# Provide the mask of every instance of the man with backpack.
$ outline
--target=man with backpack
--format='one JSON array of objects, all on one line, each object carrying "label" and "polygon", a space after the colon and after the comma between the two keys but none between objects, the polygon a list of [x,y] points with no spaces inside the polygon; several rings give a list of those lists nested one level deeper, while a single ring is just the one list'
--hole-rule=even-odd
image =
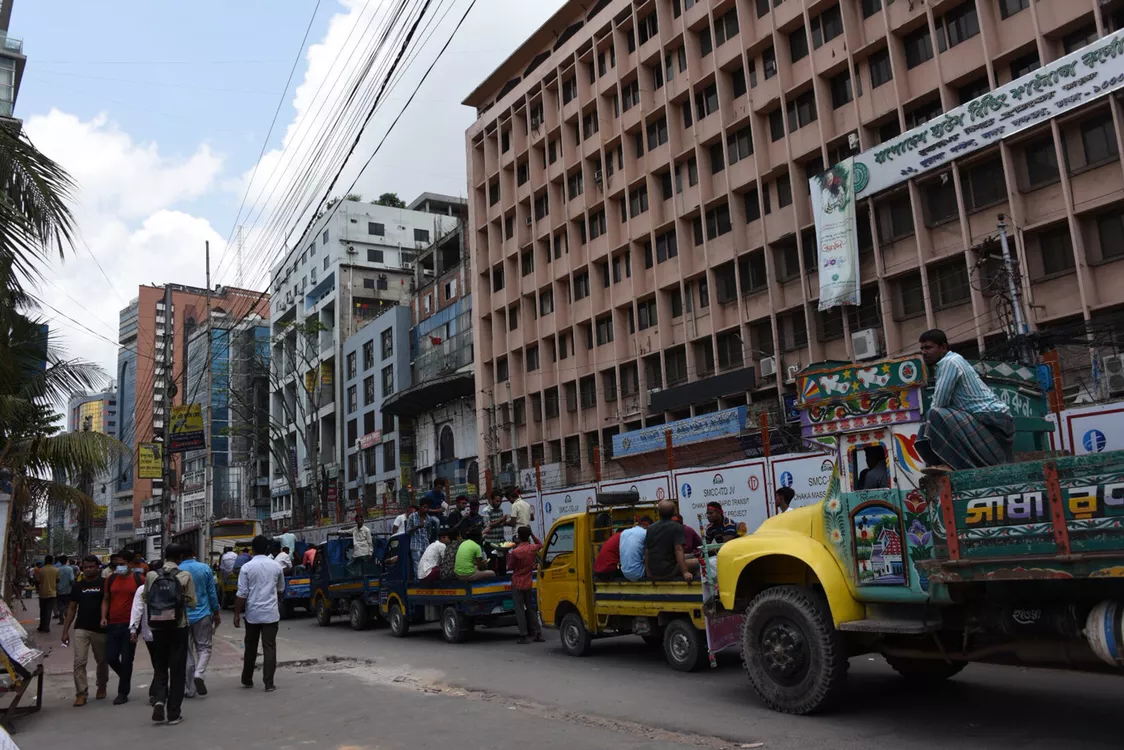
[{"label": "man with backpack", "polygon": [[269,541],[264,535],[258,535],[252,540],[253,558],[240,568],[234,611],[234,628],[241,627],[241,616],[245,613],[246,629],[243,669],[241,679],[243,687],[254,688],[253,677],[259,641],[261,641],[263,654],[263,682],[267,693],[275,690],[274,679],[276,667],[276,639],[280,617],[279,598],[285,587],[284,575],[281,566],[268,556]]},{"label": "man with backpack", "polygon": [[104,583],[104,595],[101,606],[101,620],[106,633],[106,660],[110,668],[118,675],[119,681],[117,695],[113,702],[115,706],[127,703],[130,690],[135,652],[135,647],[129,628],[131,609],[137,591],[144,587],[144,576],[139,572],[129,570],[133,555],[127,549],[111,556],[111,573]]},{"label": "man with backpack", "polygon": [[187,610],[196,606],[197,600],[193,578],[190,573],[179,568],[185,553],[184,545],[169,544],[165,550],[164,564],[160,570],[151,570],[147,574],[143,597],[145,603],[149,627],[153,635],[151,655],[153,663],[156,698],[152,718],[154,722],[177,724],[182,721],[181,708],[185,692],[187,655],[189,636]]}]

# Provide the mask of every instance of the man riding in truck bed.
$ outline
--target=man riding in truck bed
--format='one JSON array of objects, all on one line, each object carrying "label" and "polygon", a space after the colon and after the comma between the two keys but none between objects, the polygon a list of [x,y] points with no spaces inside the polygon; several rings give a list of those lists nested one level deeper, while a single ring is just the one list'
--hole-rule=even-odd
[{"label": "man riding in truck bed", "polygon": [[936,383],[930,406],[924,417],[916,442],[917,451],[931,471],[942,472],[996,465],[1013,461],[1014,422],[1007,405],[987,386],[969,363],[960,355],[950,351],[946,334],[942,330],[934,329],[920,334],[920,348],[927,365],[936,367]]}]

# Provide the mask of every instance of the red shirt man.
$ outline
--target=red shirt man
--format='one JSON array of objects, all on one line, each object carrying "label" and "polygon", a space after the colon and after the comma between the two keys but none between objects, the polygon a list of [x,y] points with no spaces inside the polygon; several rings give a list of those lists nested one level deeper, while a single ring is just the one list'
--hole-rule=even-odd
[{"label": "red shirt man", "polygon": [[611,536],[602,546],[595,560],[594,567],[595,577],[602,580],[612,580],[618,572],[620,567],[620,544],[622,532],[618,531]]},{"label": "red shirt man", "polygon": [[514,608],[520,635],[518,642],[522,644],[530,643],[532,634],[536,642],[543,641],[537,610],[537,603],[533,587],[533,575],[537,562],[537,553],[543,547],[534,536],[529,526],[518,527],[516,546],[508,552],[507,559],[508,566],[513,572],[512,579]]}]

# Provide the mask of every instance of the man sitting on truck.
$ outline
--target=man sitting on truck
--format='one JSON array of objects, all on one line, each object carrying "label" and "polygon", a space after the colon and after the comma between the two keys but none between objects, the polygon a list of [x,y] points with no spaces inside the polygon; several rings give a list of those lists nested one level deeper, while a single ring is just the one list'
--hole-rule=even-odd
[{"label": "man sitting on truck", "polygon": [[417,570],[418,581],[436,581],[440,573],[440,564],[450,538],[450,529],[446,526],[442,526],[439,532],[438,540],[433,542],[427,547],[420,560]]},{"label": "man sitting on truck", "polygon": [[456,568],[456,557],[459,547],[462,542],[458,528],[454,527],[447,527],[447,536],[448,540],[440,559],[439,567],[439,571],[437,575],[437,580],[454,580],[456,577],[455,566]]},{"label": "man sitting on truck", "polygon": [[489,508],[482,514],[486,524],[484,534],[487,541],[494,545],[501,545],[506,541],[505,530],[508,519],[502,508],[504,498],[502,492],[498,489],[492,489],[489,498]]},{"label": "man sitting on truck", "polygon": [[699,562],[695,557],[688,558],[684,551],[686,540],[683,524],[674,521],[675,504],[669,500],[663,500],[658,504],[657,509],[660,520],[648,529],[645,540],[645,566],[648,577],[654,580],[668,580],[680,576],[687,582],[691,582],[699,568]]},{"label": "man sitting on truck", "polygon": [[672,520],[683,526],[685,537],[684,552],[689,555],[697,552],[702,547],[702,538],[696,530],[691,525],[686,525],[681,514],[677,513],[672,516]]},{"label": "man sitting on truck", "polygon": [[915,446],[927,466],[927,474],[997,465],[1013,460],[1014,424],[1009,408],[984,382],[964,357],[950,350],[946,334],[942,330],[934,329],[922,333],[919,339],[921,352],[927,365],[936,367],[936,383],[930,405],[921,424]]},{"label": "man sitting on truck", "polygon": [[737,538],[737,526],[735,522],[725,516],[721,504],[715,501],[707,502],[706,515],[709,522],[705,530],[705,536],[708,544],[715,544],[733,540]]},{"label": "man sitting on truck", "polygon": [[445,518],[445,524],[451,528],[457,528],[465,516],[469,502],[466,495],[459,495],[455,500],[455,505],[450,510]]},{"label": "man sitting on truck", "polygon": [[414,570],[417,571],[422,556],[432,541],[436,540],[439,534],[440,524],[436,514],[440,512],[436,510],[434,515],[430,513],[431,507],[430,500],[423,497],[419,504],[418,510],[407,520],[406,531],[410,536],[410,550]]},{"label": "man sitting on truck", "polygon": [[597,581],[611,581],[619,578],[621,571],[621,538],[624,530],[612,534],[601,546],[594,563],[594,576]]},{"label": "man sitting on truck", "polygon": [[458,580],[465,581],[475,581],[493,578],[497,575],[494,570],[486,569],[487,560],[480,545],[483,539],[482,530],[478,527],[472,527],[468,533],[468,537],[460,544],[456,554],[455,574]]},{"label": "man sitting on truck", "polygon": [[636,581],[642,579],[646,574],[645,561],[645,544],[647,531],[651,523],[650,518],[644,517],[639,519],[637,525],[622,532],[620,538],[620,568],[626,579],[630,581]]}]

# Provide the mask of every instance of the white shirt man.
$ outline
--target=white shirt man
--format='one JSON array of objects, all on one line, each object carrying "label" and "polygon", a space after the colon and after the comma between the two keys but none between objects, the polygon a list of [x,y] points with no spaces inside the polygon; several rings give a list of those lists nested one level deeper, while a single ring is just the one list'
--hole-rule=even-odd
[{"label": "white shirt man", "polygon": [[232,574],[237,556],[233,550],[224,552],[220,560],[220,568],[223,573],[227,575]]},{"label": "white shirt man", "polygon": [[352,529],[353,545],[353,558],[369,557],[373,554],[371,530],[360,522]]},{"label": "white shirt man", "polygon": [[404,531],[407,518],[407,513],[402,513],[395,518],[392,525],[392,534],[396,534]]},{"label": "white shirt man", "polygon": [[439,540],[432,543],[427,547],[419,561],[417,575],[419,580],[427,580],[439,567],[442,556],[446,549],[446,545],[443,541]]},{"label": "white shirt man", "polygon": [[261,641],[264,658],[263,671],[263,680],[267,692],[273,692],[276,666],[276,637],[280,618],[279,595],[284,591],[285,581],[281,566],[266,555],[264,545],[256,555],[240,567],[234,618],[235,628],[239,627],[239,620],[244,611],[246,624],[246,634],[242,678],[243,687],[253,687],[253,678],[259,640]]},{"label": "white shirt man", "polygon": [[290,554],[283,548],[274,559],[282,568],[284,570],[292,567],[292,560]]},{"label": "white shirt man", "polygon": [[525,500],[521,496],[517,496],[511,503],[510,521],[512,526],[516,529],[525,526],[530,527],[534,518],[534,511],[532,506]]}]

